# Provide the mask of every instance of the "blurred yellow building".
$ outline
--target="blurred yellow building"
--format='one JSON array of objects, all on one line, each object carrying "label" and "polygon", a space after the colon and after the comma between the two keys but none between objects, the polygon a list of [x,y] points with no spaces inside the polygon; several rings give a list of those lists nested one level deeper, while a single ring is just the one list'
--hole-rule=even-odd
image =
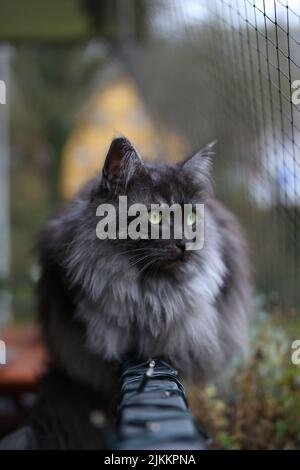
[{"label": "blurred yellow building", "polygon": [[70,199],[82,185],[101,170],[108,148],[113,137],[120,134],[125,136],[134,144],[146,160],[164,160],[175,161],[181,159],[186,150],[185,142],[178,134],[162,129],[157,129],[149,115],[134,83],[128,76],[125,75],[112,80],[105,86],[96,91],[87,104],[78,123],[69,138],[64,148],[61,181],[61,191],[63,199]]}]

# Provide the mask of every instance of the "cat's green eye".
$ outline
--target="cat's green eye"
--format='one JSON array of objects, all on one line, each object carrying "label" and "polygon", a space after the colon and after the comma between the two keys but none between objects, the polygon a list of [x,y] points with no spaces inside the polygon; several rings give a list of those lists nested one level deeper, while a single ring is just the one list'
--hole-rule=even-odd
[{"label": "cat's green eye", "polygon": [[196,222],[196,214],[193,210],[192,212],[188,214],[187,221],[187,225],[191,226],[192,225]]},{"label": "cat's green eye", "polygon": [[160,223],[162,219],[162,215],[161,212],[157,211],[149,210],[148,213],[148,219],[151,224],[156,225]]}]

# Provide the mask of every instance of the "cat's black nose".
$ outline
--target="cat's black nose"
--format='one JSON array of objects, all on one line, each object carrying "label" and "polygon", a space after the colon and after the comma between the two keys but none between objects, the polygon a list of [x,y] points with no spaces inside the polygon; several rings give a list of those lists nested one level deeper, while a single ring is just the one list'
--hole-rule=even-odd
[{"label": "cat's black nose", "polygon": [[182,252],[185,252],[186,248],[186,242],[183,240],[179,240],[176,242],[176,246],[182,250]]}]

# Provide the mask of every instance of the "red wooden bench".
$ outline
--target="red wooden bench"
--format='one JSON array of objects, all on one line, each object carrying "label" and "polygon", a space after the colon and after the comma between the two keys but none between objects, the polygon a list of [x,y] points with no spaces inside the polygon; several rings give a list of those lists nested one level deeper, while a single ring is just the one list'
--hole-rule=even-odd
[{"label": "red wooden bench", "polygon": [[7,328],[1,331],[1,340],[5,341],[6,349],[6,364],[0,365],[0,436],[3,436],[23,423],[26,418],[29,407],[37,388],[39,378],[44,370],[47,358],[47,352],[42,342],[39,330],[37,326],[18,326]]}]

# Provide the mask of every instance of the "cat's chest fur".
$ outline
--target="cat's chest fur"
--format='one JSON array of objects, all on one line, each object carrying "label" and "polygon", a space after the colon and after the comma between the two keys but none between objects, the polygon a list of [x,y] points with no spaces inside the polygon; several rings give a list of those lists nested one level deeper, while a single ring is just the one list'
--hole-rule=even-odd
[{"label": "cat's chest fur", "polygon": [[144,357],[171,352],[179,344],[190,343],[192,335],[203,336],[205,344],[205,336],[215,331],[216,315],[214,304],[215,297],[220,287],[222,277],[221,273],[213,279],[203,272],[183,280],[179,283],[162,281],[158,278],[153,278],[145,284],[134,282],[129,273],[127,278],[117,279],[111,284],[106,285],[98,301],[92,301],[85,297],[78,303],[76,316],[84,322],[86,329],[86,345],[90,350],[108,360],[123,360],[129,352],[133,351]]}]

